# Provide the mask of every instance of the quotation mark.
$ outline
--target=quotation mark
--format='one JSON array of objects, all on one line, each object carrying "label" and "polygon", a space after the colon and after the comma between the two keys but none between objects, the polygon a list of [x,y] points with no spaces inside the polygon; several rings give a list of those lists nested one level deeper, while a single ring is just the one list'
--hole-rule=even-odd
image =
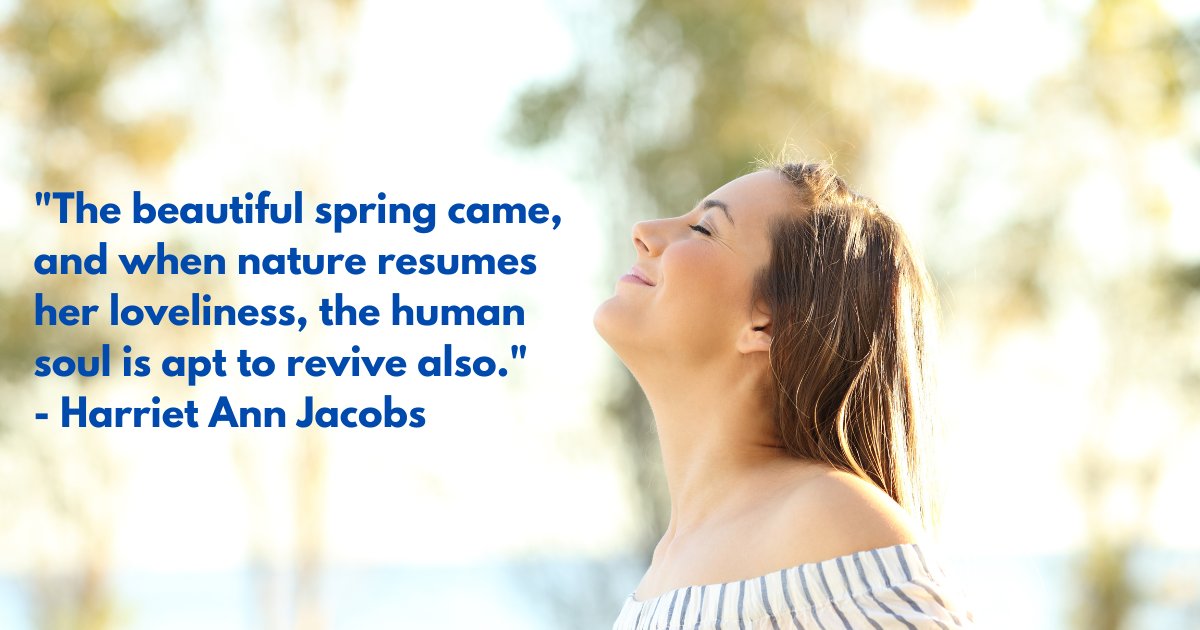
[{"label": "quotation mark", "polygon": [[44,205],[49,206],[52,200],[52,196],[50,192],[36,192],[36,205]]},{"label": "quotation mark", "polygon": [[[520,358],[525,358],[526,349],[526,345],[512,345],[511,348],[512,357],[516,359],[519,351]],[[504,368],[501,368],[497,371],[500,377],[506,376],[508,371]]]}]

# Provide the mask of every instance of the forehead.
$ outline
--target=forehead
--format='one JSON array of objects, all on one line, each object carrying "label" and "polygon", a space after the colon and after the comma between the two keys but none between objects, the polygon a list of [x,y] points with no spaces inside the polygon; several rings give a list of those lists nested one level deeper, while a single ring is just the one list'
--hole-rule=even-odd
[{"label": "forehead", "polygon": [[[791,206],[792,188],[782,174],[774,171],[762,171],[740,177],[726,184],[708,196],[705,201],[716,200],[722,202],[728,209],[730,217],[738,228],[750,228],[767,224],[776,215],[790,210]],[[720,212],[719,208],[713,211]]]}]

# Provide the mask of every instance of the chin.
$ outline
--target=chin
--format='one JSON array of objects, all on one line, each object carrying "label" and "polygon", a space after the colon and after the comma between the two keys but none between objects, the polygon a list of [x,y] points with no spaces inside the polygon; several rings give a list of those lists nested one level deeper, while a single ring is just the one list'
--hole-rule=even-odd
[{"label": "chin", "polygon": [[643,329],[642,313],[628,300],[628,296],[615,295],[602,302],[597,308],[593,317],[593,325],[598,334],[617,354],[620,359],[628,365],[629,350],[640,345],[638,332]]},{"label": "chin", "polygon": [[599,335],[612,346],[613,332],[620,327],[617,322],[620,318],[620,307],[618,296],[614,295],[603,302],[598,306],[593,316],[593,325]]}]

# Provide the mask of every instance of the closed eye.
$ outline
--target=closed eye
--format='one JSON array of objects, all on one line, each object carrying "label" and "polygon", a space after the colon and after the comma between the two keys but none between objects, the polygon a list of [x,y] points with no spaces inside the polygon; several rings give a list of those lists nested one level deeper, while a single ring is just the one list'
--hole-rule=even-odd
[{"label": "closed eye", "polygon": [[699,232],[707,236],[712,236],[712,233],[706,228],[698,224],[693,225],[689,225],[689,228],[694,231]]}]

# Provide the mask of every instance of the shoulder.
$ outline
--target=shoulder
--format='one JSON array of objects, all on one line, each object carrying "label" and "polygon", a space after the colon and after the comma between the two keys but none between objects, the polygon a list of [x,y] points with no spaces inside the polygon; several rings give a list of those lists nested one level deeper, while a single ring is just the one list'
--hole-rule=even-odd
[{"label": "shoulder", "polygon": [[805,475],[789,487],[770,520],[773,539],[779,541],[781,548],[777,551],[787,557],[791,565],[818,562],[859,552],[909,543],[928,542],[927,538],[919,523],[877,486],[852,474],[821,467],[819,471]]}]

